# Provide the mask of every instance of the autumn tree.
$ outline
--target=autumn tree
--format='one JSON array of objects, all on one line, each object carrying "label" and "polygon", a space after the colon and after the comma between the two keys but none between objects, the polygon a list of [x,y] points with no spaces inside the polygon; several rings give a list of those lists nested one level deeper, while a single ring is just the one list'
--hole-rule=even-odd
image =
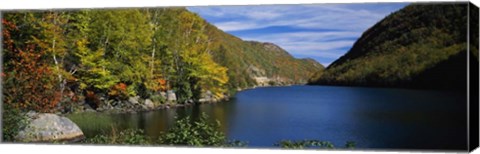
[{"label": "autumn tree", "polygon": [[54,73],[49,64],[49,58],[46,56],[48,52],[31,43],[25,44],[22,43],[18,45],[12,36],[22,34],[22,29],[18,27],[15,23],[11,22],[7,19],[2,19],[3,52],[2,55],[5,62],[3,67],[2,80],[4,103],[14,108],[24,110],[33,110],[43,112],[51,112],[55,110],[57,104],[60,100],[60,94],[56,85],[56,81]]},{"label": "autumn tree", "polygon": [[60,91],[60,95],[62,98],[66,87],[66,80],[72,76],[63,68],[64,60],[67,54],[66,45],[67,45],[65,35],[65,27],[68,23],[68,19],[65,13],[56,11],[46,11],[38,18],[31,23],[36,26],[36,30],[39,32],[39,36],[32,36],[34,44],[37,44],[40,49],[45,51],[46,56],[50,56],[53,64],[53,73],[57,75],[57,84]]}]

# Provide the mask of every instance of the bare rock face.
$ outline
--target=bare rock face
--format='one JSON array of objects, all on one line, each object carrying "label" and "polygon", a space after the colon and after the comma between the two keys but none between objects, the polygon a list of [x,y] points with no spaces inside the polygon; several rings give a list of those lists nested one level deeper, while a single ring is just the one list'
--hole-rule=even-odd
[{"label": "bare rock face", "polygon": [[29,112],[27,115],[29,118],[29,122],[27,126],[16,135],[15,140],[19,142],[54,142],[58,141],[67,142],[74,142],[79,141],[85,138],[83,133],[78,126],[69,119],[68,118],[59,116],[55,114],[51,114],[47,113],[41,114],[33,113]]}]

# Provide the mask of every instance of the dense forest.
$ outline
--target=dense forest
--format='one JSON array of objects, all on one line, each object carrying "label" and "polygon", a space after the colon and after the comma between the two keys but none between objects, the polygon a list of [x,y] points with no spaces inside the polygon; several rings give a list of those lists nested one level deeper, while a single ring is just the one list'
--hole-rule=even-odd
[{"label": "dense forest", "polygon": [[308,59],[296,59],[274,44],[244,41],[218,29],[197,15],[184,8],[146,8],[138,9],[51,11],[29,11],[5,12],[2,21],[3,47],[2,56],[4,61],[2,74],[4,103],[9,107],[25,110],[33,110],[43,112],[51,112],[73,103],[81,102],[93,97],[93,108],[108,100],[125,100],[137,96],[146,99],[150,98],[157,104],[165,101],[161,94],[170,91],[174,91],[177,103],[195,102],[207,94],[217,99],[228,97],[235,91],[260,85],[280,85],[305,83],[313,73],[324,68],[318,63]]},{"label": "dense forest", "polygon": [[[362,35],[348,52],[322,71],[317,72],[308,84],[322,84],[393,87],[424,88],[466,90],[467,53],[471,55],[478,61],[478,45],[471,45],[471,52],[467,52],[467,33],[468,7],[467,3],[444,3],[440,4],[412,4],[398,11],[391,14],[366,31]],[[470,15],[478,17],[478,9]],[[472,38],[473,42],[478,43],[478,36]]]}]

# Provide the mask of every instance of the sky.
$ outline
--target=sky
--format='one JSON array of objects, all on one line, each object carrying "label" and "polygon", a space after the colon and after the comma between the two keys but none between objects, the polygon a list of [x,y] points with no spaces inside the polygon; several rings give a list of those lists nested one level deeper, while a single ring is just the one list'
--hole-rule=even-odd
[{"label": "sky", "polygon": [[261,5],[239,6],[210,6],[188,7],[187,9],[198,14],[203,18],[225,32],[232,34],[244,40],[249,40],[275,43],[297,58],[312,58],[324,65],[327,66],[350,50],[356,40],[369,28],[391,13],[403,8],[408,3],[361,3],[359,4],[326,4],[304,5]]}]

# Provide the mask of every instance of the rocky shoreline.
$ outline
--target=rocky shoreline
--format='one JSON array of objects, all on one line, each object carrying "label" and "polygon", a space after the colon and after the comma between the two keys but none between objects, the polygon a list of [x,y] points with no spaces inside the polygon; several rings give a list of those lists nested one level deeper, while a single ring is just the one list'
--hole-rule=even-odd
[{"label": "rocky shoreline", "polygon": [[203,97],[195,101],[191,99],[182,103],[177,101],[175,93],[169,92],[162,94],[161,95],[165,101],[163,103],[149,99],[143,99],[138,96],[130,97],[126,100],[107,100],[100,96],[101,103],[98,107],[94,108],[86,101],[81,102],[71,106],[64,114],[78,113],[87,112],[97,112],[120,113],[132,113],[152,111],[164,109],[174,108],[178,108],[192,106],[196,104],[206,104],[227,101],[231,98],[227,94],[220,98],[214,97],[213,94],[207,91],[205,94],[202,94]]}]

